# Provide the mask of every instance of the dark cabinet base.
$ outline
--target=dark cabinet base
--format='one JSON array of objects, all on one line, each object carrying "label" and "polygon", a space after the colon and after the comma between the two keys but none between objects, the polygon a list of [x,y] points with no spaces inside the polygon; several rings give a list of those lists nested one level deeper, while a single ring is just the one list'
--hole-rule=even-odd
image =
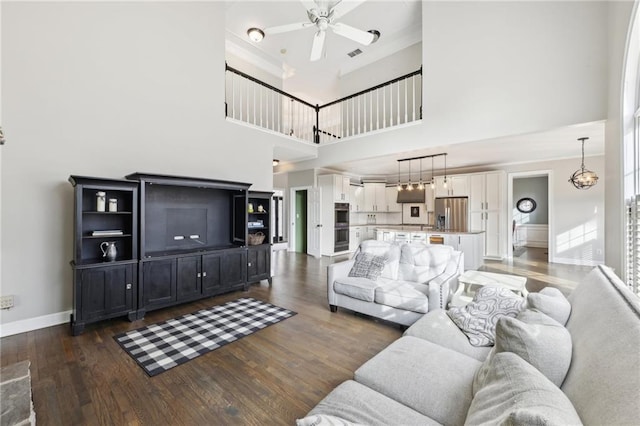
[{"label": "dark cabinet base", "polygon": [[136,319],[137,262],[110,264],[105,266],[79,267],[74,268],[74,301],[73,312],[71,316],[71,329],[73,336],[82,333],[86,324],[117,317],[126,316],[132,321]]},{"label": "dark cabinet base", "polygon": [[147,311],[153,310],[246,288],[247,276],[247,250],[244,246],[235,248],[224,249],[196,254],[184,254],[156,259],[147,259],[141,262],[139,281],[139,298],[142,302],[138,311],[138,318],[142,318]]}]

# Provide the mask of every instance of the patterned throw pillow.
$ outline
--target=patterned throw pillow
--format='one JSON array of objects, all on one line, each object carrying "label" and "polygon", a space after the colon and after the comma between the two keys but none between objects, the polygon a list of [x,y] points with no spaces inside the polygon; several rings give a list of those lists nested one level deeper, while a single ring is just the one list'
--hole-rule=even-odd
[{"label": "patterned throw pillow", "polygon": [[495,341],[495,332],[498,319],[503,316],[515,317],[525,306],[525,299],[522,297],[505,288],[492,286],[484,286],[477,291],[472,302],[462,307],[451,308],[447,313],[451,319],[468,337],[471,345],[476,346],[492,346]]},{"label": "patterned throw pillow", "polygon": [[349,273],[348,277],[362,277],[375,280],[380,276],[385,265],[385,257],[381,256],[378,256],[366,253],[359,253],[356,257],[354,265]]}]

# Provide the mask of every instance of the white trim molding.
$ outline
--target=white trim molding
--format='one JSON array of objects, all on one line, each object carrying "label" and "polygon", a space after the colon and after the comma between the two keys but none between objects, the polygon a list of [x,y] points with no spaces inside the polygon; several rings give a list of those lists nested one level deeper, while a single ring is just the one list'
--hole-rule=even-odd
[{"label": "white trim molding", "polygon": [[69,310],[52,314],[15,321],[3,324],[0,324],[0,337],[4,337],[40,329],[70,322],[70,314],[73,312]]}]

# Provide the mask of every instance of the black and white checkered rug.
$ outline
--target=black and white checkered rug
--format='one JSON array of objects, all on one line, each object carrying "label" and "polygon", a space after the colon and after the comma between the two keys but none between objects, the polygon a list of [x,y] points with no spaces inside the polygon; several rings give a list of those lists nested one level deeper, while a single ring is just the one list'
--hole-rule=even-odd
[{"label": "black and white checkered rug", "polygon": [[173,319],[116,335],[114,338],[120,345],[150,376],[154,376],[266,327],[279,322],[296,314],[295,312],[251,298],[241,298],[230,302]]}]

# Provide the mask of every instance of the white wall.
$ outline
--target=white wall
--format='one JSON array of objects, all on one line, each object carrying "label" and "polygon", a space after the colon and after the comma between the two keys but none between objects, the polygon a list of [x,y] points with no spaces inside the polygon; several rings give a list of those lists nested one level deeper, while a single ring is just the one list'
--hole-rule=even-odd
[{"label": "white wall", "polygon": [[586,164],[590,170],[595,171],[601,178],[597,185],[587,190],[578,190],[569,183],[568,179],[574,171],[580,167],[579,159],[573,159],[515,165],[504,167],[506,173],[544,171],[550,171],[549,210],[550,244],[549,261],[563,263],[592,265],[604,263],[605,234],[605,178],[601,175],[604,168],[605,160],[603,156],[585,158]]},{"label": "white wall", "polygon": [[607,119],[607,39],[608,23],[607,2],[424,2],[422,6],[423,26],[422,56],[423,60],[423,122],[396,131],[373,134],[319,147],[319,158],[295,164],[297,170],[325,167],[365,157],[376,157],[425,148],[549,130],[564,126]]},{"label": "white wall", "polygon": [[424,111],[426,134],[441,141],[478,140],[503,135],[527,133],[574,123],[589,122],[606,118],[607,76],[606,60],[607,2],[519,2],[424,2],[423,7],[423,47]]},{"label": "white wall", "polygon": [[68,263],[72,258],[73,190],[67,179],[70,174],[118,178],[135,171],[244,181],[255,184],[251,189],[272,190],[272,150],[277,137],[228,123],[224,119],[224,2],[165,3],[161,2],[115,3],[81,2],[54,3],[2,2],[2,124],[9,141],[1,150],[2,260],[2,295],[16,295],[16,308],[0,313],[3,335],[16,322],[30,318],[35,325],[68,320],[68,316],[60,313],[72,308],[72,274]]}]

